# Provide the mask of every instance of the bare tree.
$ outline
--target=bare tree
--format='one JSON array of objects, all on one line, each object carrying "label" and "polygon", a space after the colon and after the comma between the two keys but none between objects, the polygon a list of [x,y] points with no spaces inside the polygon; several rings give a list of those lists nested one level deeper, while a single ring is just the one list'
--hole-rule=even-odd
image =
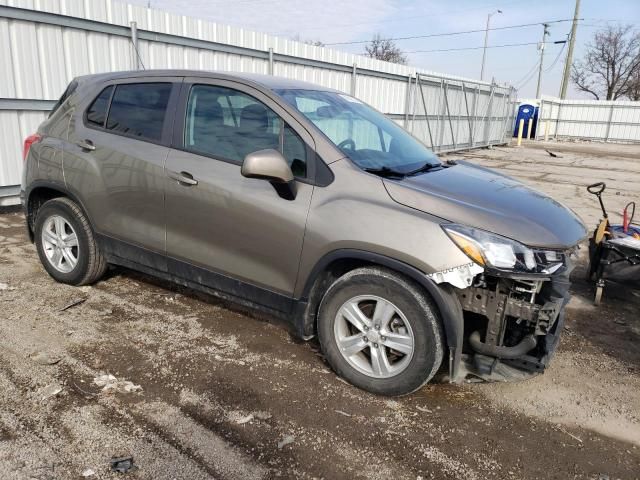
[{"label": "bare tree", "polygon": [[574,63],[572,67],[571,78],[579,90],[591,94],[597,99],[615,100],[628,95],[631,80],[636,77],[640,68],[640,33],[633,30],[631,25],[625,26],[610,26],[603,30],[596,32],[592,40],[587,46],[587,50],[583,59]]},{"label": "bare tree", "polygon": [[407,57],[397,45],[391,39],[385,39],[379,34],[375,34],[373,38],[365,47],[365,55],[377,59],[394,63],[403,64],[403,65],[407,63]]},{"label": "bare tree", "polygon": [[629,100],[636,101],[640,101],[640,68],[638,68],[636,72],[631,79],[625,92],[625,96],[629,98]]}]

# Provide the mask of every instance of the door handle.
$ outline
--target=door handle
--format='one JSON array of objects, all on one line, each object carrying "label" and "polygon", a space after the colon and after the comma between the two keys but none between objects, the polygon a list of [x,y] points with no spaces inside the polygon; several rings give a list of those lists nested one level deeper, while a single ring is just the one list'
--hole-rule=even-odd
[{"label": "door handle", "polygon": [[93,151],[96,149],[96,148],[92,141],[87,139],[83,140],[81,140],[76,142],[76,146],[77,145],[84,150]]},{"label": "door handle", "polygon": [[184,171],[180,172],[168,171],[167,174],[169,177],[183,185],[188,186],[193,186],[198,185],[198,181],[194,179],[190,173]]}]

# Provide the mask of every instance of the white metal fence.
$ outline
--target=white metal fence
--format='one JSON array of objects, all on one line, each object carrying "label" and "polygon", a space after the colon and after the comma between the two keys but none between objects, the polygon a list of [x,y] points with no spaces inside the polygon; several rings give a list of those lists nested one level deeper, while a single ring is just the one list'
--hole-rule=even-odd
[{"label": "white metal fence", "polygon": [[22,167],[21,148],[23,139],[34,131],[72,78],[83,74],[144,68],[180,68],[232,71],[271,74],[308,81],[350,93],[372,105],[409,130],[437,151],[454,150],[507,142],[513,120],[514,91],[510,87],[441,75],[264,34],[110,0],[0,0],[0,205],[18,193]]},{"label": "white metal fence", "polygon": [[513,123],[516,102],[515,91],[512,87],[458,79],[452,79],[441,76],[418,73],[416,77],[417,88],[412,92],[417,98],[413,99],[413,111],[407,116],[412,119],[405,125],[415,135],[437,152],[459,150],[504,143]]},{"label": "white metal fence", "polygon": [[640,142],[640,102],[624,101],[575,100],[562,100],[555,98],[543,97],[540,101],[540,107],[536,132],[536,138],[575,138],[608,142],[629,143]]}]

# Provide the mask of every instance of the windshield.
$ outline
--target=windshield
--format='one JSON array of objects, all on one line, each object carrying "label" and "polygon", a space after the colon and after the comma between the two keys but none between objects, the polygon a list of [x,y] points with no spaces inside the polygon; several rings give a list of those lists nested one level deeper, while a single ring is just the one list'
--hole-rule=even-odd
[{"label": "windshield", "polygon": [[425,146],[399,126],[382,114],[353,97],[340,93],[324,91],[285,89],[276,92],[305,116],[347,156],[360,167],[367,170],[391,170],[395,172],[406,173],[431,165],[436,166],[441,165],[437,157]]}]

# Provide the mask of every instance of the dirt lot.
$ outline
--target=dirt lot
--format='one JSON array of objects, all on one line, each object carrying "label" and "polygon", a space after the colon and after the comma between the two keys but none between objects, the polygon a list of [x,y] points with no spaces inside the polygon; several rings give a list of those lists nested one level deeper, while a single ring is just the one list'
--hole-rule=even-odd
[{"label": "dirt lot", "polygon": [[[119,268],[93,287],[75,288],[54,283],[40,266],[33,246],[26,239],[21,213],[0,214],[0,478],[68,479],[95,472],[90,478],[125,478],[108,470],[110,457],[133,455],[139,469],[126,478],[164,479],[339,478],[406,478],[515,479],[556,478],[631,479],[640,477],[640,291],[609,287],[602,306],[592,307],[592,287],[584,281],[584,254],[574,276],[575,284],[563,344],[547,373],[528,382],[509,384],[430,385],[415,394],[397,399],[378,398],[345,384],[332,373],[319,354],[317,343],[297,343],[281,325],[212,299]],[[640,148],[563,144],[537,145],[519,149],[504,147],[456,155],[520,178],[573,207],[591,226],[598,218],[598,204],[584,192],[584,185],[602,179],[609,185],[607,201],[617,211],[631,198],[640,199]],[[95,376],[113,374],[119,381],[109,393],[93,383]],[[77,299],[85,302],[61,311]],[[551,158],[544,147],[560,155]],[[142,391],[125,391],[138,384]]]}]

